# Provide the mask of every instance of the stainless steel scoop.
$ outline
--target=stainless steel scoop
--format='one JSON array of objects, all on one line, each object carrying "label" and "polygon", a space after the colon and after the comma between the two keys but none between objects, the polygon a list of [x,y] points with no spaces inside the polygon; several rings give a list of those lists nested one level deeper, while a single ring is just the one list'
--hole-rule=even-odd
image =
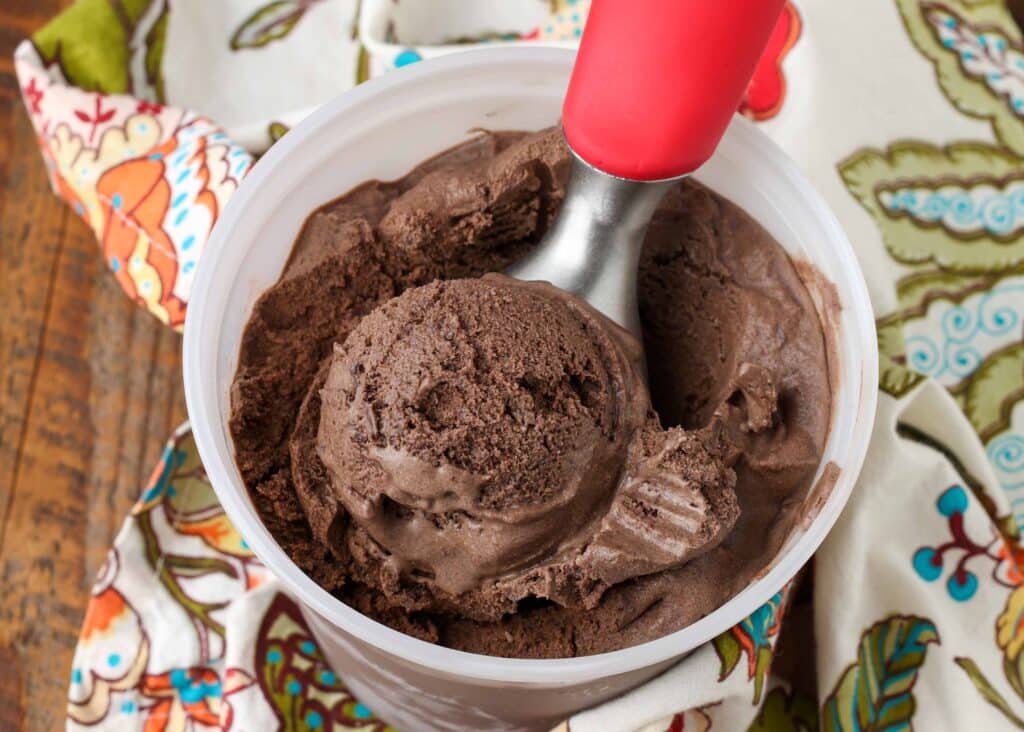
[{"label": "stainless steel scoop", "polygon": [[619,178],[600,171],[573,154],[571,174],[564,202],[554,223],[541,242],[533,251],[507,270],[507,274],[519,280],[543,280],[579,296],[639,339],[641,335],[636,289],[636,276],[645,233],[655,209],[671,186],[682,178],[648,182]]},{"label": "stainless steel scoop", "polygon": [[714,151],[739,104],[781,11],[785,0],[745,0],[741,2],[709,2],[705,0],[593,0],[563,108],[563,130],[574,157],[566,198],[556,221],[536,250],[507,271],[509,275],[522,280],[544,280],[579,296],[639,338],[641,334],[635,285],[643,238],[653,212],[669,187],[704,163]]}]

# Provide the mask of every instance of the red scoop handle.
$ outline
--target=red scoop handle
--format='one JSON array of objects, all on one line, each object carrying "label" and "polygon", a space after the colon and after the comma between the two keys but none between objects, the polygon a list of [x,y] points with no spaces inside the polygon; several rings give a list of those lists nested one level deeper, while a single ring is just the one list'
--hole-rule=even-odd
[{"label": "red scoop handle", "polygon": [[676,177],[694,171],[711,156],[740,102],[786,0],[593,0],[564,105],[563,124],[567,140],[575,152],[592,166],[615,176],[645,181]]}]

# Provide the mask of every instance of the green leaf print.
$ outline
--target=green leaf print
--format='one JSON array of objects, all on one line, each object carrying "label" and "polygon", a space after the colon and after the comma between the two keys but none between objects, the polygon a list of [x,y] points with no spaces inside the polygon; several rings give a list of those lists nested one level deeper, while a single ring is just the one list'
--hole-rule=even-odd
[{"label": "green leaf print", "polygon": [[70,83],[83,89],[111,93],[129,93],[128,44],[129,30],[123,21],[124,16],[119,14],[110,0],[79,0],[62,12],[33,36],[32,40],[44,63],[59,65],[65,77]]},{"label": "green leaf print", "polygon": [[987,443],[991,438],[1009,428],[1011,412],[1015,404],[1024,399],[1024,343],[1018,342],[991,354],[954,395],[960,402],[965,413],[983,441]]},{"label": "green leaf print", "polygon": [[234,32],[230,41],[230,48],[234,51],[259,48],[288,35],[310,7],[317,0],[276,0],[260,7],[245,19]]},{"label": "green leaf print", "polygon": [[905,346],[902,332],[903,320],[897,316],[879,319],[876,325],[879,351],[879,389],[895,398],[901,398],[926,379],[924,376],[908,368],[905,364]]},{"label": "green leaf print", "polygon": [[996,282],[996,278],[988,275],[967,276],[942,270],[926,270],[913,273],[902,278],[896,284],[897,297],[901,308],[908,309],[912,308],[923,314],[925,305],[932,300],[944,297],[948,299],[962,299],[971,293],[984,291],[988,289]]},{"label": "green leaf print", "polygon": [[1017,195],[1024,195],[1024,177],[1020,173],[1020,158],[998,147],[977,143],[958,143],[944,148],[914,141],[896,142],[884,151],[869,149],[859,151],[839,164],[839,171],[847,187],[876,221],[888,251],[897,260],[908,265],[934,262],[942,269],[964,275],[1004,272],[1024,262],[1024,219],[1017,219],[1014,202]]},{"label": "green leaf print", "polygon": [[1024,721],[1013,712],[1005,698],[998,692],[984,676],[974,661],[968,658],[960,657],[955,659],[956,664],[962,668],[981,695],[983,699],[1001,712],[1011,724],[1020,729],[1024,729]]},{"label": "green leaf print", "polygon": [[[1013,307],[1006,304],[1022,290],[1020,266],[995,275],[964,276],[938,269],[913,273],[897,282],[897,294],[901,309],[878,320],[877,327],[881,364],[881,389],[895,396],[901,396],[922,378],[908,370],[908,355],[904,338],[905,329],[916,322],[929,317],[932,324],[926,327],[940,337],[938,317],[929,308],[956,306],[966,319],[980,327],[1001,329],[1009,334],[1011,340],[975,350],[979,363],[959,382],[949,389],[983,442],[987,443],[1009,429],[1013,407],[1024,399],[1024,345],[1018,337],[1019,330],[1007,330],[1017,318]],[[942,318],[942,324],[957,310],[949,309]]]},{"label": "green leaf print", "polygon": [[[903,331],[904,325],[912,319],[923,317],[934,292],[933,287],[940,286],[931,278],[923,278],[923,287],[916,286],[921,281],[915,273],[904,280],[916,279],[909,285],[906,292],[898,292],[901,310],[878,319],[876,323],[880,365],[879,380],[880,389],[894,398],[903,397],[924,381],[925,377],[907,366],[906,347]],[[939,271],[937,276],[944,282],[957,283],[963,280],[960,276]]]},{"label": "green leaf print", "polygon": [[379,720],[350,694],[347,688],[329,667],[295,604],[283,595],[277,594],[264,614],[256,640],[256,656],[257,682],[279,721],[279,729],[285,732],[317,732],[323,730],[359,730],[363,732],[394,732],[393,728]]},{"label": "green leaf print", "polygon": [[[123,15],[131,26],[139,22],[139,21],[154,2],[154,0],[107,0],[114,6],[116,11]],[[162,4],[164,0],[155,0]]]},{"label": "green leaf print", "polygon": [[[135,93],[131,72],[132,39],[140,23],[150,14],[149,10],[154,3],[165,4],[165,0],[79,0],[54,18],[31,38],[44,63],[55,63],[69,82],[83,89],[113,93]],[[160,59],[155,56],[153,62],[159,66]]]},{"label": "green leaf print", "polygon": [[958,110],[968,115],[989,121],[1002,144],[1024,156],[1024,97],[1019,96],[1024,71],[1020,32],[1003,2],[978,3],[961,0],[947,0],[943,3],[918,0],[896,0],[909,35],[917,49],[934,64],[940,88]]},{"label": "green leaf print", "polygon": [[817,732],[819,725],[817,705],[814,700],[798,692],[788,694],[784,688],[780,686],[773,688],[766,696],[763,704],[747,732]]},{"label": "green leaf print", "polygon": [[364,45],[360,43],[357,59],[355,81],[357,85],[367,81],[370,77],[370,56],[368,51]]},{"label": "green leaf print", "polygon": [[720,668],[719,681],[723,680],[731,674],[736,667],[742,655],[742,650],[736,638],[728,630],[713,639],[713,644],[720,661]]},{"label": "green leaf print", "polygon": [[779,621],[785,610],[785,600],[791,588],[790,584],[733,627],[713,639],[713,644],[720,661],[719,681],[723,681],[733,673],[742,658],[746,658],[746,678],[754,683],[753,704],[760,702],[765,682],[773,656],[773,645],[780,627]]},{"label": "green leaf print", "polygon": [[108,93],[128,93],[145,98],[156,97],[140,86],[145,86],[145,79],[133,78],[132,61],[134,53],[145,53],[145,67],[152,80],[158,80],[162,56],[167,10],[166,0],[78,0],[58,15],[32,37],[32,42],[44,63],[57,65],[68,82],[83,89]]},{"label": "green leaf print", "polygon": [[879,732],[883,730],[912,729],[912,719],[915,709],[915,701],[912,692],[920,666],[924,663],[928,644],[940,642],[937,631],[931,620],[913,616],[893,616],[877,623],[863,633],[857,652],[857,660],[844,671],[825,703],[822,713],[823,729],[829,732]]},{"label": "green leaf print", "polygon": [[275,121],[269,124],[267,132],[271,144],[273,144],[280,140],[289,130],[291,128],[283,123]]},{"label": "green leaf print", "polygon": [[[1022,270],[1018,267],[999,275],[962,275],[941,270],[930,270],[913,273],[902,278],[897,284],[897,294],[900,310],[878,319],[876,323],[880,356],[880,388],[894,397],[902,397],[925,378],[908,367],[904,330],[908,324],[926,317],[931,306],[938,301],[960,304],[973,295],[993,291],[1005,277],[1020,275]],[[952,392],[965,409],[966,395],[977,393],[971,383],[978,377],[978,372],[974,372]],[[986,390],[979,397],[990,395],[1002,401],[1005,395]],[[983,409],[989,402],[983,399],[977,406]],[[1021,363],[1021,378],[1024,378],[1024,359]],[[1012,367],[1007,364],[1002,371],[1012,371]],[[995,354],[985,354],[988,360]]]},{"label": "green leaf print", "polygon": [[[359,42],[355,74],[355,84],[357,85],[362,83],[370,78],[370,56],[366,46]],[[350,29],[350,38],[354,43],[359,41],[359,27],[361,15],[363,11],[362,4],[364,0],[356,0],[356,4]]]}]

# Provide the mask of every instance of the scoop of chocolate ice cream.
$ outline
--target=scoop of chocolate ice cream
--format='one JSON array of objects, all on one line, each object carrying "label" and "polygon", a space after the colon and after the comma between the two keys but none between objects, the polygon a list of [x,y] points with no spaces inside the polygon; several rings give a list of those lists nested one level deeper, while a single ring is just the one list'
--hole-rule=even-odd
[{"label": "scoop of chocolate ice cream", "polygon": [[723,463],[724,443],[717,430],[664,432],[657,424],[639,368],[639,343],[580,299],[542,283],[524,283],[494,274],[478,279],[438,282],[408,291],[365,317],[334,354],[322,392],[317,454],[329,471],[332,494],[359,528],[349,534],[350,552],[368,582],[408,609],[450,609],[465,617],[494,618],[515,610],[517,601],[533,596],[567,605],[593,605],[610,584],[680,565],[718,543],[738,517],[731,470]]}]

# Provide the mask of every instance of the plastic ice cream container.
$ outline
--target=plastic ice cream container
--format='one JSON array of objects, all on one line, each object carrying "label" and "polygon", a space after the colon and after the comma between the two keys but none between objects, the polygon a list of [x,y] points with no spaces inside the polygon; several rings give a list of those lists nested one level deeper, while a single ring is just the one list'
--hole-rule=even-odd
[{"label": "plastic ice cream container", "polygon": [[769,566],[741,592],[698,622],[653,641],[604,654],[564,659],[510,659],[461,652],[412,638],[365,617],[324,590],[294,564],[262,523],[236,466],[229,432],[230,388],[235,373],[242,333],[256,299],[279,278],[300,228],[310,212],[367,179],[396,179],[431,156],[462,141],[479,129],[537,130],[557,123],[575,54],[570,50],[531,47],[496,47],[422,61],[356,87],[321,107],[288,133],[258,163],[231,200],[212,233],[193,284],[184,337],[184,375],[187,404],[195,439],[208,476],[225,510],[253,550],[299,603],[329,662],[361,701],[387,722],[405,730],[546,729],[573,713],[612,698],[650,679],[744,618],[775,595],[819,547],[849,498],[864,459],[874,419],[877,390],[877,344],[867,288],[852,249],[832,212],[791,160],[752,123],[737,115],[712,159],[694,177],[745,209],[798,261],[810,262],[833,284],[843,309],[827,318],[838,365],[831,427],[819,475],[830,461],[840,468],[831,489],[808,498],[817,502],[808,519],[796,528]]}]

